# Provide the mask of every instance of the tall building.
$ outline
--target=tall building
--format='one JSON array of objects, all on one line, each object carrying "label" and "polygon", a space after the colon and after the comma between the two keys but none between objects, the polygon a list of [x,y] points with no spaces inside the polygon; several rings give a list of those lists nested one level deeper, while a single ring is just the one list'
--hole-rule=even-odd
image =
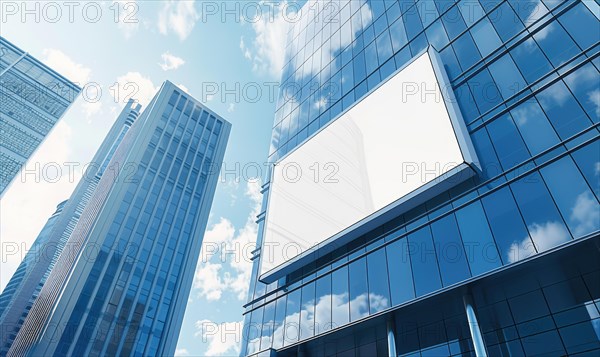
[{"label": "tall building", "polygon": [[262,212],[258,216],[259,228],[241,346],[241,356],[518,356],[597,355],[600,351],[600,67],[599,46],[600,6],[594,1],[494,0],[308,1],[296,17],[289,32],[269,158],[274,167],[265,181]]},{"label": "tall building", "polygon": [[[58,205],[56,210],[48,220],[28,253],[23,259],[19,266],[0,296],[0,355],[5,356],[20,327],[20,321],[24,320],[43,285],[48,274],[39,276],[35,279],[31,279],[31,273],[42,250],[47,245],[53,226],[55,225],[61,214],[66,201],[63,201]],[[25,289],[28,294],[21,294]]]},{"label": "tall building", "polygon": [[42,230],[15,273],[0,296],[0,356],[6,354],[26,317],[63,250],[67,247],[68,241],[83,211],[93,194],[116,149],[140,113],[141,106],[131,99],[118,117],[90,163],[84,176],[78,184],[68,201],[61,203]]},{"label": "tall building", "polygon": [[73,83],[0,36],[0,134],[0,197],[19,171],[81,91],[80,87]]},{"label": "tall building", "polygon": [[126,355],[173,355],[187,302],[214,193],[231,125],[167,80],[115,149],[68,242],[69,250],[62,253],[8,352],[7,356]]}]

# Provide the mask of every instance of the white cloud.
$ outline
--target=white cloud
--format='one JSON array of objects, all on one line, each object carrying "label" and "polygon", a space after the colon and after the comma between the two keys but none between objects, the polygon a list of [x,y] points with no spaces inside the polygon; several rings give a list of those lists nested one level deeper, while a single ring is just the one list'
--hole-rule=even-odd
[{"label": "white cloud", "polygon": [[578,195],[574,206],[571,213],[570,219],[574,226],[574,234],[576,238],[580,237],[597,230],[600,228],[600,206],[595,198],[590,192],[585,192]]},{"label": "white cloud", "polygon": [[123,106],[130,98],[136,99],[144,107],[148,104],[159,88],[154,85],[150,78],[144,76],[138,72],[129,72],[117,78],[118,87],[117,90],[111,90],[111,94],[116,102]]},{"label": "white cloud", "polygon": [[89,118],[100,112],[101,108],[102,110],[102,105],[101,101],[92,102],[88,101],[84,101],[82,105],[82,109],[87,118]]},{"label": "white cloud", "polygon": [[527,236],[519,242],[516,241],[512,243],[510,248],[508,254],[509,263],[513,263],[519,261],[528,257],[536,253],[534,245],[531,240],[529,236]]},{"label": "white cloud", "polygon": [[588,95],[588,99],[591,103],[595,105],[595,111],[597,116],[600,116],[600,90],[589,91],[591,92],[587,93]]},{"label": "white cloud", "polygon": [[[139,5],[136,0],[113,0],[113,4],[117,4],[119,8],[118,11],[118,15],[119,17],[117,23],[118,28],[121,30],[126,39],[130,38],[138,31],[140,23],[139,17]],[[112,8],[114,12],[115,8]]]},{"label": "white cloud", "polygon": [[195,324],[197,331],[194,336],[201,338],[203,343],[208,343],[208,347],[205,353],[206,356],[223,356],[238,355],[240,351],[241,340],[242,336],[243,321],[216,323],[206,319],[202,320],[198,320]]},{"label": "white cloud", "polygon": [[163,62],[159,64],[163,71],[174,70],[185,64],[185,61],[181,58],[174,55],[173,55],[167,51],[161,55],[161,58]]},{"label": "white cloud", "polygon": [[43,56],[42,61],[51,68],[82,87],[90,81],[91,69],[81,64],[75,62],[71,58],[61,51],[56,49],[44,49],[42,53]]},{"label": "white cloud", "polygon": [[597,73],[593,65],[586,65],[569,75],[564,79],[568,87],[574,92],[576,92],[579,86],[590,88],[594,88],[586,93],[588,102],[595,106],[595,114],[600,117],[600,89],[598,89],[597,80]]},{"label": "white cloud", "polygon": [[248,291],[248,283],[251,279],[252,263],[250,259],[250,253],[256,248],[257,228],[255,221],[261,205],[260,180],[248,182],[245,194],[250,200],[252,208],[244,226],[237,230],[229,219],[223,217],[207,231],[203,240],[203,245],[199,264],[195,273],[194,286],[199,295],[211,300],[219,299],[226,290],[235,294],[240,301],[244,300]]},{"label": "white cloud", "polygon": [[521,127],[532,121],[529,119],[537,119],[543,117],[543,113],[540,107],[537,103],[531,102],[526,102],[521,105],[516,109],[511,112],[518,126]]},{"label": "white cloud", "polygon": [[544,103],[549,106],[557,105],[562,106],[567,100],[567,99],[571,98],[571,95],[562,82],[558,82],[541,92],[538,96],[542,103]]},{"label": "white cloud", "polygon": [[254,71],[263,74],[267,74],[279,80],[285,59],[285,50],[287,34],[289,27],[291,23],[288,19],[297,17],[291,13],[283,15],[283,10],[287,8],[289,12],[290,7],[286,7],[287,1],[284,1],[279,4],[272,7],[269,14],[263,14],[251,24],[255,34],[255,38],[252,42],[251,48],[246,45],[243,38],[240,39],[240,48],[245,58],[251,61]]},{"label": "white cloud", "polygon": [[[540,1],[542,0],[537,0],[537,4],[533,7],[531,12],[525,20],[525,24],[528,26],[532,24],[538,20],[545,15],[548,11],[548,10],[545,5]],[[531,7],[526,8],[530,10]]]},{"label": "white cloud", "polygon": [[[218,223],[212,226],[206,233],[203,240],[202,258],[208,261],[212,259],[213,253],[220,253],[217,246],[226,242],[230,242],[233,238],[235,234],[235,228],[231,222],[228,219],[221,217]],[[214,246],[214,250],[210,250],[209,245],[212,249]]]},{"label": "white cloud", "polygon": [[540,252],[545,251],[569,240],[570,238],[568,232],[563,223],[552,221],[541,224],[535,223],[528,226],[532,239]]},{"label": "white cloud", "polygon": [[195,1],[188,0],[186,1],[174,1],[170,0],[165,3],[159,14],[158,26],[160,33],[166,35],[172,32],[176,34],[181,41],[185,40],[191,32],[200,16],[195,6]]},{"label": "white cloud", "polygon": [[221,298],[223,291],[226,287],[221,277],[220,272],[222,268],[222,264],[206,262],[201,264],[196,271],[194,278],[193,287],[198,290],[198,295],[205,298],[209,301],[215,301]]},{"label": "white cloud", "polygon": [[327,103],[327,102],[326,98],[322,97],[320,97],[314,104],[314,108],[316,109],[320,109],[324,107]]},{"label": "white cloud", "polygon": [[178,348],[180,349],[176,349],[175,354],[176,357],[190,356],[189,351],[187,349],[183,348]]},{"label": "white cloud", "polygon": [[242,36],[240,40],[240,49],[242,52],[244,56],[247,60],[252,60],[252,55],[250,51],[245,44],[243,36]]},{"label": "white cloud", "polygon": [[81,109],[85,115],[88,119],[97,114],[101,111],[103,106],[102,101],[102,94],[104,89],[101,85],[96,83],[97,84],[86,86],[84,88],[79,103],[81,103]]},{"label": "white cloud", "polygon": [[235,111],[235,103],[229,103],[227,110],[227,112],[231,113]]}]

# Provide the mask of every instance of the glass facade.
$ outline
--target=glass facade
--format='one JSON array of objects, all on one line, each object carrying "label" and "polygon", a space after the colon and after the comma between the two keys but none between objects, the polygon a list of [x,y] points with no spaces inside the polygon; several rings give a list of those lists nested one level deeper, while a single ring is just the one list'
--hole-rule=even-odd
[{"label": "glass facade", "polygon": [[11,43],[0,35],[0,190],[1,196],[9,184],[73,101],[75,100],[81,90],[78,86],[63,77]]},{"label": "glass facade", "polygon": [[[259,259],[255,259],[246,313],[241,355],[312,353],[316,355],[379,355],[388,353],[387,329],[392,331],[398,356],[475,355],[462,296],[472,293],[484,345],[490,355],[535,355],[594,354],[600,350],[600,326],[598,322],[600,255],[597,249],[600,227],[600,112],[599,39],[599,7],[596,2],[564,0],[423,0],[377,1],[307,1],[290,30],[272,138],[270,160],[277,161],[339,115],[430,45],[439,53],[482,168],[478,176],[373,229],[369,233],[273,283],[267,285],[258,280]],[[259,215],[258,246],[262,243],[265,213]],[[266,179],[263,207],[266,211],[269,183]],[[550,259],[560,254],[563,264]],[[579,261],[589,263],[578,270]],[[559,308],[551,299],[563,302]]]},{"label": "glass facade", "polygon": [[51,232],[62,212],[67,201],[59,203],[56,210],[48,220],[42,229],[28,253],[21,262],[0,296],[0,354],[5,355],[19,330],[22,322],[26,317],[47,278],[50,269],[46,269],[46,274],[35,274],[35,269],[42,252],[50,242]]},{"label": "glass facade", "polygon": [[56,212],[46,225],[36,240],[0,297],[0,319],[2,327],[0,334],[0,353],[6,354],[53,268],[55,267],[60,255],[64,250],[85,208],[96,189],[104,171],[122,140],[125,134],[139,115],[141,106],[130,100],[116,120],[91,162],[88,170],[78,184],[68,201],[59,204],[60,217]]},{"label": "glass facade", "polygon": [[222,161],[231,125],[169,82],[165,82],[152,101],[124,136],[120,145],[115,149],[105,170],[69,241],[75,247],[74,254],[62,254],[9,351],[8,356],[24,355],[173,355],[190,289],[218,177],[218,168]]}]

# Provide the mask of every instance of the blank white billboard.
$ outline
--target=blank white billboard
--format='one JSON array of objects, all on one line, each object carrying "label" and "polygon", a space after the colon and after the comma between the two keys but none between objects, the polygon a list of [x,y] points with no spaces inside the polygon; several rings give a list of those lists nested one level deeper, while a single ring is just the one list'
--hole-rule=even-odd
[{"label": "blank white billboard", "polygon": [[429,49],[391,77],[320,131],[275,164],[272,173],[261,255],[260,278],[267,283],[310,262],[357,237],[389,219],[396,216],[472,176],[474,157],[472,147],[450,89],[444,85],[447,81],[434,49]]}]

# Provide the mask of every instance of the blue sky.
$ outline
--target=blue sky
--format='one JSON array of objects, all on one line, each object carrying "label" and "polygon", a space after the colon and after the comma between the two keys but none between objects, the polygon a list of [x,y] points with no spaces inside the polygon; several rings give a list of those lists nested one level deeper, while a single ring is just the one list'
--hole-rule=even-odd
[{"label": "blue sky", "polygon": [[275,104],[270,92],[279,78],[286,28],[289,23],[280,15],[283,7],[264,3],[235,2],[167,1],[121,1],[123,2],[79,3],[72,7],[60,1],[53,5],[16,2],[3,2],[2,36],[85,88],[85,94],[79,97],[27,164],[28,175],[17,177],[2,199],[0,238],[2,242],[18,249],[15,253],[4,253],[0,275],[0,289],[4,288],[27,249],[59,202],[69,197],[85,164],[89,162],[132,91],[141,103],[146,103],[165,79],[182,87],[234,125],[224,161],[229,173],[220,179],[212,210],[201,256],[178,344],[177,355],[237,355],[242,318],[242,306],[245,300],[251,265],[247,257],[256,238],[255,218],[260,202],[259,181],[248,179],[263,174],[257,170],[267,158]]}]

